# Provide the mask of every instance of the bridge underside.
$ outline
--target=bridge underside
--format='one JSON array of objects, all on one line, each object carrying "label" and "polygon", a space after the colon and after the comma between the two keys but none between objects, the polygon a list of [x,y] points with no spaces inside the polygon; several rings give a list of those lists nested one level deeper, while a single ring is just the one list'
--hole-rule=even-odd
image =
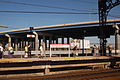
[{"label": "bridge underside", "polygon": [[[73,28],[69,27],[61,28],[62,29],[56,28],[43,30],[39,29],[41,30],[38,29],[32,30],[38,32],[39,34],[40,35],[52,36],[50,35],[54,36],[61,36],[66,37],[77,38],[81,39],[80,38],[86,37],[99,36],[100,34],[100,30],[101,26],[88,26],[84,27],[76,26],[71,27]],[[23,38],[27,38],[26,35],[29,34],[34,34],[29,31],[25,31],[23,32],[17,32],[13,33],[15,32],[7,33],[13,36],[14,37],[15,36]],[[104,28],[105,30],[107,35],[114,35],[115,34],[115,30],[112,26],[114,25],[108,25]],[[3,35],[0,36],[1,38],[6,36]],[[117,25],[120,27],[120,24]],[[7,34],[6,32],[5,34]],[[119,33],[120,35],[120,32]]]}]

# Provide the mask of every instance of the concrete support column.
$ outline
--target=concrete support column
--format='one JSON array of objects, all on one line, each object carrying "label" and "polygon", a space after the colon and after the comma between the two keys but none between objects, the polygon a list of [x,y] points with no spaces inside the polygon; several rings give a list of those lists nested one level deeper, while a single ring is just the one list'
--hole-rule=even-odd
[{"label": "concrete support column", "polygon": [[23,50],[25,48],[26,44],[24,43],[26,43],[24,39],[23,44]]},{"label": "concrete support column", "polygon": [[58,37],[56,37],[56,44],[58,44]]},{"label": "concrete support column", "polygon": [[43,39],[41,45],[42,43],[43,51],[43,55],[46,56],[45,51],[46,51],[45,40],[45,35],[43,35]]},{"label": "concrete support column", "polygon": [[9,34],[5,34],[6,37],[8,37],[8,46],[11,46],[11,36]]},{"label": "concrete support column", "polygon": [[50,39],[49,43],[52,44],[52,36],[50,36],[50,38],[49,41]]},{"label": "concrete support column", "polygon": [[82,40],[82,55],[84,55],[84,37]]},{"label": "concrete support column", "polygon": [[119,51],[118,47],[119,49],[119,33],[116,33],[115,36],[115,54],[118,54],[118,49]]},{"label": "concrete support column", "polygon": [[54,38],[53,43],[56,44],[56,40]]},{"label": "concrete support column", "polygon": [[24,45],[25,47],[23,39],[21,42],[22,46],[21,47],[21,51],[24,50]]},{"label": "concrete support column", "polygon": [[35,34],[35,46],[36,56],[38,56],[38,49],[39,45],[38,38],[38,33],[34,31],[33,34]]},{"label": "concrete support column", "polygon": [[70,40],[68,36],[67,38],[67,44],[71,43],[70,42]]},{"label": "concrete support column", "polygon": [[[15,39],[15,51],[18,51],[18,39]],[[21,42],[19,43],[21,44]],[[21,45],[20,46],[21,49]]]},{"label": "concrete support column", "polygon": [[62,37],[62,44],[64,44],[64,37]]},{"label": "concrete support column", "polygon": [[54,40],[52,38],[52,44],[54,44]]},{"label": "concrete support column", "polygon": [[115,29],[115,54],[118,54],[119,46],[119,30],[120,30],[117,24],[113,25],[113,26]]},{"label": "concrete support column", "polygon": [[120,34],[119,36],[118,47],[118,54],[120,54]]},{"label": "concrete support column", "polygon": [[45,48],[47,51],[47,39],[45,39]]},{"label": "concrete support column", "polygon": [[33,42],[32,46],[34,47],[32,47],[34,51],[35,49],[35,42],[33,40],[32,44]]},{"label": "concrete support column", "polygon": [[[39,38],[39,44],[41,44],[41,38]],[[40,45],[39,46],[40,48]]]},{"label": "concrete support column", "polygon": [[44,50],[46,50],[46,45],[45,41],[46,43],[45,39],[45,35],[43,35],[43,42],[44,46],[43,44]]},{"label": "concrete support column", "polygon": [[49,50],[50,48],[50,44],[52,44],[52,36],[50,36],[49,39]]},{"label": "concrete support column", "polygon": [[25,39],[24,43],[26,47],[27,44],[27,41]]}]

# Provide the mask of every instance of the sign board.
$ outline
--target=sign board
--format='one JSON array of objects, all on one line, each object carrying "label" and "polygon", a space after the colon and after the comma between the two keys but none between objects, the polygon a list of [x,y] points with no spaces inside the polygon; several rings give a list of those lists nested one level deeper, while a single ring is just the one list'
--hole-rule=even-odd
[{"label": "sign board", "polygon": [[50,48],[69,48],[71,46],[68,44],[50,44]]},{"label": "sign board", "polygon": [[34,38],[36,36],[32,34],[27,34],[27,37],[32,38]]},{"label": "sign board", "polygon": [[68,48],[68,57],[70,57],[70,45],[68,44],[50,44],[50,58],[52,55],[52,51],[51,53],[52,49],[53,48]]}]

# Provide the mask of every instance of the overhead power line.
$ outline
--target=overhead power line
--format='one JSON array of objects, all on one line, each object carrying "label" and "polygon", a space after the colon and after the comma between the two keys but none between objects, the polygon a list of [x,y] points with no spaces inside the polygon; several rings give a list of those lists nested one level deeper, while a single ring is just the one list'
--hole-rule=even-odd
[{"label": "overhead power line", "polygon": [[86,0],[88,1],[84,0],[80,0],[80,2],[84,3],[95,4],[98,2],[96,1],[97,2],[90,0]]},{"label": "overhead power line", "polygon": [[99,14],[97,13],[83,13],[85,12],[81,13],[69,12],[49,12],[37,11],[0,11],[0,13],[40,13],[53,14]]},{"label": "overhead power line", "polygon": [[32,6],[43,7],[52,8],[61,9],[68,10],[81,11],[86,11],[89,12],[87,11],[91,12],[92,11],[86,10],[82,10],[71,8],[61,7],[55,6],[51,6],[39,4],[26,3],[21,2],[17,2],[4,0],[0,0],[0,2],[6,3],[17,4],[23,5]]}]

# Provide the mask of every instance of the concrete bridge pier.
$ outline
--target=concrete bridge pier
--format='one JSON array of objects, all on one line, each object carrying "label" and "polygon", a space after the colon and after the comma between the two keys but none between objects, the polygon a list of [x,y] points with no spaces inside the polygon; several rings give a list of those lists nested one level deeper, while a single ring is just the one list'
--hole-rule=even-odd
[{"label": "concrete bridge pier", "polygon": [[113,25],[113,26],[115,29],[115,54],[118,54],[119,52],[119,30],[120,30],[117,24]]},{"label": "concrete bridge pier", "polygon": [[38,37],[38,33],[34,31],[33,34],[35,34],[35,46],[36,56],[38,56],[38,50],[39,46]]},{"label": "concrete bridge pier", "polygon": [[11,36],[9,34],[5,34],[6,37],[8,37],[8,46],[11,46]]}]

